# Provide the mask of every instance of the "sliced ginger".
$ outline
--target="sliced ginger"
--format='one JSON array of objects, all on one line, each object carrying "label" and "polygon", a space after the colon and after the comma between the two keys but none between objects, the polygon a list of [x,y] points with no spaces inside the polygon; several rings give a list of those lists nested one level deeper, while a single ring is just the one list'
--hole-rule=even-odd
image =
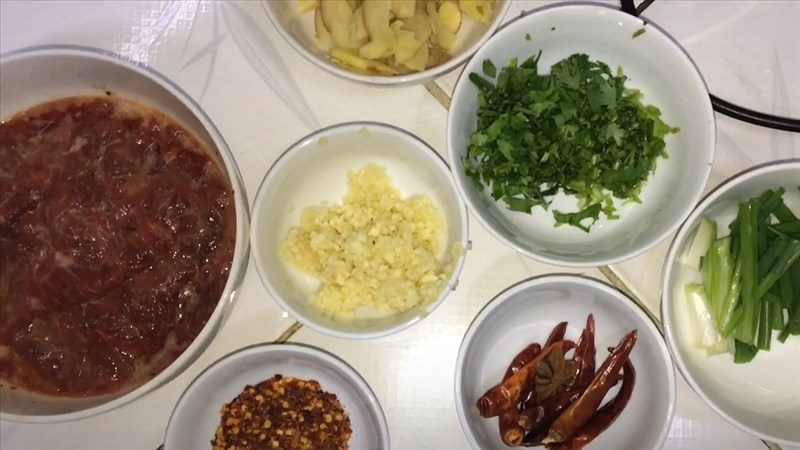
[{"label": "sliced ginger", "polygon": [[364,17],[364,22],[369,35],[369,43],[363,46],[359,50],[359,57],[370,59],[378,59],[391,55],[390,50],[396,45],[396,40],[395,35],[390,25],[392,12],[391,13],[392,0],[367,0],[362,6],[362,13]]},{"label": "sliced ginger", "polygon": [[493,16],[495,0],[298,0],[297,9],[300,13],[315,10],[315,35],[320,48],[329,54],[334,61],[349,69],[360,73],[388,76],[422,71],[446,62],[458,48],[457,35],[463,24],[464,16],[481,23],[487,23]]},{"label": "sliced ginger", "polygon": [[405,19],[410,18],[414,16],[416,11],[416,0],[392,0],[392,11],[395,17],[399,19]]}]

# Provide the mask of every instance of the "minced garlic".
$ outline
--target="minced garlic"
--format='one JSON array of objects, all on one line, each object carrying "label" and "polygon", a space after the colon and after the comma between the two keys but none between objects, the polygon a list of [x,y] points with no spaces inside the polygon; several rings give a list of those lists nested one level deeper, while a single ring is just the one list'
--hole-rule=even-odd
[{"label": "minced garlic", "polygon": [[450,261],[440,262],[437,257],[441,251],[445,226],[443,215],[428,196],[418,194],[403,200],[383,167],[370,163],[358,171],[348,173],[348,191],[341,204],[306,207],[302,212],[300,226],[291,229],[281,244],[281,257],[295,268],[322,281],[320,289],[312,295],[312,300],[322,313],[337,319],[352,319],[366,311],[383,315],[405,311],[419,304],[437,299],[445,279],[451,274],[460,251],[455,248],[447,254]]}]

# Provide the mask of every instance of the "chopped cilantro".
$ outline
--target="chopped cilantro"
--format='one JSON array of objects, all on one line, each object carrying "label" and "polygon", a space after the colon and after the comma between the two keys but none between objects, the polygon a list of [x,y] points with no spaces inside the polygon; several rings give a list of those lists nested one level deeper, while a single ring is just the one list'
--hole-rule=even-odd
[{"label": "chopped cilantro", "polygon": [[472,83],[476,85],[480,89],[489,89],[494,86],[488,81],[476,73],[470,73],[469,78]]},{"label": "chopped cilantro", "polygon": [[484,61],[483,72],[497,81],[492,82],[474,72],[468,78],[479,88],[477,130],[471,137],[467,155],[462,159],[466,173],[481,190],[486,185],[495,200],[502,200],[510,210],[528,213],[537,205],[547,209],[554,195],[560,191],[577,197],[580,211],[574,212],[552,211],[557,226],[567,224],[587,231],[602,212],[608,219],[617,219],[612,197],[638,202],[641,188],[654,168],[659,157],[666,157],[664,136],[679,131],[662,122],[659,108],[643,104],[641,92],[624,87],[626,79],[620,67],[615,75],[606,63],[590,60],[586,54],[575,54],[555,64],[547,76],[538,72],[540,52],[520,64],[514,59],[498,73],[491,61]]},{"label": "chopped cilantro", "polygon": [[[553,215],[556,221],[556,227],[567,224],[577,227],[586,232],[589,232],[591,226],[599,217],[602,208],[600,203],[595,203],[586,208],[581,211],[573,213],[565,213],[555,210],[553,211]],[[592,218],[592,222],[587,226],[581,224],[582,220]]]},{"label": "chopped cilantro", "polygon": [[556,29],[556,27],[551,27],[550,31],[555,31]]},{"label": "chopped cilantro", "polygon": [[645,33],[646,29],[643,27],[634,32],[632,36],[632,39],[634,39],[641,35]]},{"label": "chopped cilantro", "polygon": [[492,62],[491,60],[487,59],[483,61],[483,73],[487,76],[491,78],[495,78],[496,76],[497,70],[495,66]]},{"label": "chopped cilantro", "polygon": [[526,33],[525,38],[526,41],[530,41],[532,38],[530,34],[528,33]]}]

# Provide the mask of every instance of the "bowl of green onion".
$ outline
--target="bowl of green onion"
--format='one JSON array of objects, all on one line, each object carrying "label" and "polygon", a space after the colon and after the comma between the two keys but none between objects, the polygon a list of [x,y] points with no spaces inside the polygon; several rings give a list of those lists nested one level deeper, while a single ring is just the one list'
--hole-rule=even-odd
[{"label": "bowl of green onion", "polygon": [[591,267],[622,261],[644,252],[674,232],[691,211],[705,188],[714,154],[715,122],[707,90],[699,71],[682,48],[656,26],[612,8],[594,4],[563,4],[539,8],[509,23],[488,40],[467,65],[454,90],[447,125],[447,147],[457,185],[474,215],[497,239],[528,256],[552,264],[577,267]]},{"label": "bowl of green onion", "polygon": [[661,313],[667,342],[676,366],[693,389],[713,408],[731,423],[763,439],[785,445],[800,445],[800,315],[800,160],[789,160],[756,167],[727,180],[706,196],[679,230],[667,254],[662,285]]}]

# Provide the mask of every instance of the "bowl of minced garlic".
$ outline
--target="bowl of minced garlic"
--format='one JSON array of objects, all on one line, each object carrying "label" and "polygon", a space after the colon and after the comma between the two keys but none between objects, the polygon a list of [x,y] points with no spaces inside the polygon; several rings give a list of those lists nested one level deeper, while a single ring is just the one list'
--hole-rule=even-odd
[{"label": "bowl of minced garlic", "polygon": [[357,123],[337,126],[323,130],[302,140],[283,155],[268,173],[256,197],[251,233],[254,245],[254,257],[259,274],[275,300],[298,320],[318,330],[338,337],[367,338],[385,335],[409,326],[431,312],[455,286],[467,246],[466,208],[455,190],[448,168],[435,151],[413,135],[388,125]]},{"label": "bowl of minced garlic", "polygon": [[322,286],[310,296],[314,304],[323,314],[342,320],[352,320],[358,313],[383,315],[389,313],[404,312],[416,306],[437,299],[443,283],[452,273],[455,259],[459,254],[458,242],[451,246],[450,256],[443,265],[438,259],[443,243],[444,216],[428,195],[416,195],[404,198],[393,185],[384,167],[371,163],[357,171],[348,173],[348,191],[340,204],[312,206],[303,209],[299,226],[292,228],[281,243],[281,258],[295,268],[322,281]]}]

